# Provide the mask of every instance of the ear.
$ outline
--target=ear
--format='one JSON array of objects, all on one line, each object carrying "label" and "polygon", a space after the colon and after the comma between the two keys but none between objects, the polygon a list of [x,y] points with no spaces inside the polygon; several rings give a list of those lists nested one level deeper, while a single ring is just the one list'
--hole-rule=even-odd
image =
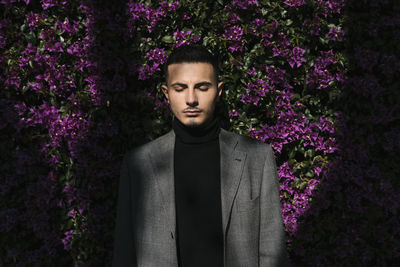
[{"label": "ear", "polygon": [[169,100],[168,87],[165,85],[160,86],[162,87],[163,94],[164,94],[169,104]]},{"label": "ear", "polygon": [[223,82],[219,82],[217,86],[217,100],[218,102],[222,93],[223,84],[224,84]]}]

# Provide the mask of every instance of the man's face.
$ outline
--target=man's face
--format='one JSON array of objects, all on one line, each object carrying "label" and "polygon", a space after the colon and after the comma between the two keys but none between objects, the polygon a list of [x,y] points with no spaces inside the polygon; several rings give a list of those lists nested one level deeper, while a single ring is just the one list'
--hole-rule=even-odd
[{"label": "man's face", "polygon": [[172,111],[176,118],[188,127],[194,127],[202,125],[213,118],[216,103],[219,99],[222,92],[222,81],[217,86],[215,79],[212,65],[208,63],[177,63],[168,66],[168,78],[167,85],[163,85],[162,88],[163,92],[169,103]]}]

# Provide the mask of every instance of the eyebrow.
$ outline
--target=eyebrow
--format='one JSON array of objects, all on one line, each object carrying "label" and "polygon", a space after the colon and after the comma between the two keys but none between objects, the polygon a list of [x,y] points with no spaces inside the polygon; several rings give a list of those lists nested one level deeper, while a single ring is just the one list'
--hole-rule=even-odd
[{"label": "eyebrow", "polygon": [[[195,87],[200,87],[204,85],[211,86],[212,84],[211,82],[207,81],[201,81],[203,82],[196,83],[194,87],[197,88]],[[183,83],[177,82],[175,83],[174,83],[170,85],[171,87],[174,86],[187,87],[187,86],[188,85]]]}]

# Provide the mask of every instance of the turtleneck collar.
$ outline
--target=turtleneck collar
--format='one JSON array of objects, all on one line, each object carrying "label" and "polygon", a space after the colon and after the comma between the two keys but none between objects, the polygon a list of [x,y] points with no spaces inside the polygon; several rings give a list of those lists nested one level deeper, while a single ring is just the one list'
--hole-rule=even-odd
[{"label": "turtleneck collar", "polygon": [[215,117],[204,125],[197,127],[190,128],[186,126],[175,117],[172,122],[172,127],[177,137],[183,143],[193,143],[191,144],[197,143],[197,144],[201,143],[205,143],[213,140],[218,138],[220,130],[219,120],[217,116],[213,116]]}]

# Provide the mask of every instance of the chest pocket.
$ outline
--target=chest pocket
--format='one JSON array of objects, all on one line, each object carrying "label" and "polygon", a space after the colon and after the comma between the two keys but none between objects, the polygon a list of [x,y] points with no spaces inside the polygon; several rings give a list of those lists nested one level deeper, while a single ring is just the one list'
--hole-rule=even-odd
[{"label": "chest pocket", "polygon": [[248,213],[249,211],[253,211],[258,209],[259,207],[259,196],[258,196],[253,199],[245,200],[241,199],[237,199],[236,202],[236,208],[239,213]]}]

